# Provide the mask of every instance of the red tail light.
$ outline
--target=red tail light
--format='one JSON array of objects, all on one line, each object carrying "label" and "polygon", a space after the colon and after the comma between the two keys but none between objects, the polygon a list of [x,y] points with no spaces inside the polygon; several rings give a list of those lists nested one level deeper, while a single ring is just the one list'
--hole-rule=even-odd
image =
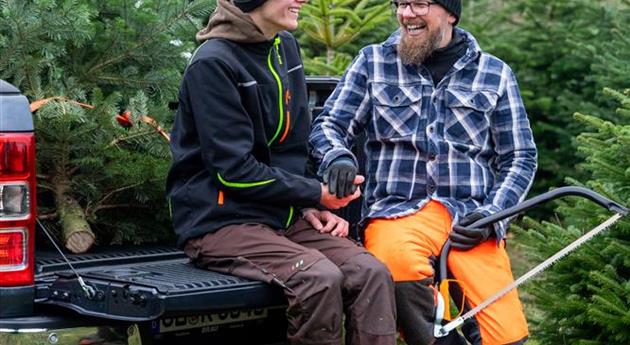
[{"label": "red tail light", "polygon": [[0,133],[0,286],[25,286],[34,284],[34,234],[36,214],[35,207],[35,150],[34,135],[30,133]]},{"label": "red tail light", "polygon": [[8,141],[3,143],[0,136],[0,176],[7,174],[23,174],[27,172],[28,164],[28,144],[23,142],[12,142]]},{"label": "red tail light", "polygon": [[5,270],[22,268],[26,265],[27,249],[27,229],[4,229],[0,231],[0,266]]}]

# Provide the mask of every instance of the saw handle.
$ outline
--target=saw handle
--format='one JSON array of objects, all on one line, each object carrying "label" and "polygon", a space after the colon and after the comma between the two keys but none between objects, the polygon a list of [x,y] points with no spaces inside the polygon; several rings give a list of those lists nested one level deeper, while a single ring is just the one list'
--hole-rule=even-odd
[{"label": "saw handle", "polygon": [[[620,204],[605,197],[589,189],[582,187],[569,186],[555,189],[534,197],[523,202],[501,211],[481,219],[469,225],[472,228],[481,228],[525,211],[540,204],[565,196],[578,196],[588,199],[605,208],[613,212],[618,213],[624,216],[628,214],[629,210]],[[440,253],[439,281],[440,283],[447,278],[447,258],[451,245],[451,241],[447,240]]]}]

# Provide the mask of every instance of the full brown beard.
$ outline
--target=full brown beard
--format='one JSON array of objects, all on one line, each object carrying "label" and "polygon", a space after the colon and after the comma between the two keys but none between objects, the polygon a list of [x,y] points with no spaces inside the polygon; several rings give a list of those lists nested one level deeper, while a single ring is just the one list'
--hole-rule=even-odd
[{"label": "full brown beard", "polygon": [[421,65],[439,46],[443,36],[443,32],[440,28],[428,32],[428,37],[423,39],[415,38],[408,36],[408,35],[403,27],[399,45],[398,46],[398,53],[403,64],[408,65]]}]

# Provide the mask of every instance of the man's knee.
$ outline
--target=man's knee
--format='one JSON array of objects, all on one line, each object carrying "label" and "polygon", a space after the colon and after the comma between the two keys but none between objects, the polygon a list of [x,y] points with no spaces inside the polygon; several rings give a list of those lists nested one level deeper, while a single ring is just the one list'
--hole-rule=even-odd
[{"label": "man's knee", "polygon": [[340,291],[341,289],[343,279],[343,275],[339,268],[330,261],[326,260],[326,264],[320,264],[321,271],[315,273],[315,278],[320,286],[325,287],[334,291]]},{"label": "man's knee", "polygon": [[337,266],[328,259],[321,259],[305,269],[299,271],[292,276],[288,282],[289,287],[296,291],[304,299],[308,298],[320,292],[323,292],[327,290],[340,291],[343,278],[343,274]]},{"label": "man's knee", "polygon": [[379,281],[388,281],[392,280],[391,274],[388,268],[381,262],[374,258],[370,255],[364,255],[370,258],[370,264],[366,268],[368,276]]},{"label": "man's knee", "polygon": [[351,258],[339,267],[344,275],[343,286],[344,290],[350,295],[358,295],[359,293],[365,296],[385,296],[392,300],[391,304],[393,309],[394,285],[391,274],[386,266],[377,259],[368,253],[365,253]]},{"label": "man's knee", "polygon": [[431,257],[417,251],[412,246],[403,250],[398,250],[378,258],[380,260],[381,260],[390,271],[394,281],[411,281],[420,280],[433,277],[434,273],[433,263]]},{"label": "man's knee", "polygon": [[349,276],[356,276],[356,278],[350,278],[351,281],[361,280],[361,284],[376,282],[391,282],[392,278],[389,269],[380,261],[373,256],[367,253],[355,256],[349,259],[340,267],[344,275]]}]

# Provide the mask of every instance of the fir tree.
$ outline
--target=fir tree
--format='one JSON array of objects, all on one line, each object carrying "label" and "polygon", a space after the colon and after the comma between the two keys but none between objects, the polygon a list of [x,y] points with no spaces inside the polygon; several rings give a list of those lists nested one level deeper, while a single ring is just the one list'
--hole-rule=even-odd
[{"label": "fir tree", "polygon": [[[525,290],[533,295],[533,304],[541,313],[532,320],[535,326],[534,336],[546,344],[630,344],[630,242],[630,220],[623,218],[603,235],[592,240],[547,271],[541,279],[525,286]],[[615,112],[616,122],[607,121],[595,116],[576,113],[575,117],[581,123],[595,130],[581,134],[577,138],[580,155],[586,159],[580,166],[592,176],[584,185],[626,206],[630,205],[630,89],[622,93],[607,88],[604,93],[621,102],[621,108]],[[610,217],[610,212],[594,206],[592,202],[583,200],[562,201],[557,209],[559,221],[538,223],[527,217],[525,225],[526,232],[518,231],[518,237],[521,247],[533,262],[540,262],[569,243],[580,235]],[[578,181],[569,178],[568,183],[580,185]]]},{"label": "fir tree", "polygon": [[[369,0],[317,0],[305,4],[301,11],[300,29],[308,39],[301,40],[306,47],[305,52],[305,68],[307,73],[319,75],[341,75],[360,47],[355,47],[349,52],[342,49],[357,40],[360,36],[380,27],[390,28],[392,26],[383,24],[391,23],[392,15],[389,2]],[[390,33],[382,33],[386,35]]]},{"label": "fir tree", "polygon": [[[627,64],[630,47],[627,36],[630,13],[629,2],[615,0],[599,1],[583,0],[542,2],[535,0],[504,1],[498,0],[476,0],[463,7],[462,25],[473,32],[484,49],[509,63],[516,74],[539,150],[539,167],[533,193],[540,192],[562,184],[564,176],[574,176],[577,172],[574,168],[578,161],[575,151],[575,136],[583,130],[583,124],[572,121],[571,114],[580,111],[607,118],[614,112],[615,104],[600,92],[606,87],[621,89],[627,87],[627,71],[624,75],[620,62]],[[466,11],[473,9],[474,17],[469,19]]]},{"label": "fir tree", "polygon": [[94,232],[102,244],[151,241],[172,236],[163,192],[164,180],[169,159],[167,132],[162,127],[169,123],[172,115],[167,103],[175,100],[180,78],[187,61],[186,54],[194,48],[194,33],[214,7],[208,0],[129,1],[125,0],[100,1],[56,0],[30,2],[14,0],[2,0],[0,4],[0,77],[19,87],[34,103],[32,108],[40,108],[35,114],[38,160],[39,212],[48,225],[58,230],[70,251],[81,252],[87,250],[94,240]]}]

